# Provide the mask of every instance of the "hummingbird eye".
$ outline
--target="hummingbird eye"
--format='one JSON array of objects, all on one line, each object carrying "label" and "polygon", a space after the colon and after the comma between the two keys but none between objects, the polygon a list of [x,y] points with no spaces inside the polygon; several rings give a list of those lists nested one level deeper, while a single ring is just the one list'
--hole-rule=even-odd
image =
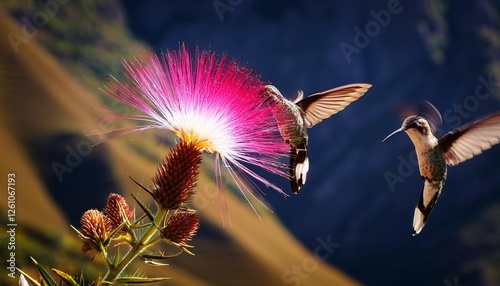
[{"label": "hummingbird eye", "polygon": [[414,121],[410,123],[407,127],[407,129],[416,129],[420,131],[421,131],[425,128],[423,128],[423,123],[419,121]]}]

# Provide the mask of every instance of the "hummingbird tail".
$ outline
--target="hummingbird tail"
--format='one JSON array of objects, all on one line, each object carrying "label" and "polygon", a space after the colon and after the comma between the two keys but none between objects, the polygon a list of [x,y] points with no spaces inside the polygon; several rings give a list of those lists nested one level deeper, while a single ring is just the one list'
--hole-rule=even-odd
[{"label": "hummingbird tail", "polygon": [[424,227],[426,218],[422,212],[417,206],[415,209],[414,215],[413,226],[413,236],[414,236],[420,233],[420,232],[423,228]]},{"label": "hummingbird tail", "polygon": [[308,170],[309,169],[309,165],[307,153],[307,139],[303,139],[302,143],[297,147],[292,147],[290,153],[291,151],[290,162],[290,174],[291,188],[293,193],[297,194],[302,186],[305,184]]},{"label": "hummingbird tail", "polygon": [[424,189],[417,205],[415,209],[414,215],[413,226],[413,236],[419,234],[423,228],[432,210],[440,195],[443,184],[443,181],[432,181],[425,180]]}]

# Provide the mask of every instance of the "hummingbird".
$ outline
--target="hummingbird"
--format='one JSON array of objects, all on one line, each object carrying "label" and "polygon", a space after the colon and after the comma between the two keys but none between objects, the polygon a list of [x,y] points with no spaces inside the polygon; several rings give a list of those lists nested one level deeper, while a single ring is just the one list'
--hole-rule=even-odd
[{"label": "hummingbird", "polygon": [[307,151],[308,145],[308,139],[307,128],[310,128],[333,115],[342,110],[348,105],[362,96],[371,86],[370,84],[360,83],[356,83],[338,87],[322,92],[313,94],[305,98],[302,90],[298,90],[295,95],[289,100],[285,98],[275,86],[271,85],[266,85],[262,92],[270,102],[277,122],[279,131],[282,137],[290,146],[290,178],[292,193],[297,194],[306,181],[309,164]]},{"label": "hummingbird", "polygon": [[454,166],[479,154],[500,142],[500,112],[493,113],[461,126],[447,133],[437,140],[434,133],[441,125],[442,118],[438,110],[429,102],[424,102],[417,107],[415,114],[407,116],[404,120],[401,127],[390,134],[380,143],[382,143],[394,135],[404,131],[409,136],[415,147],[421,177],[424,181],[424,187],[414,212],[413,227],[413,236],[420,233],[440,195],[447,176],[447,166]]}]

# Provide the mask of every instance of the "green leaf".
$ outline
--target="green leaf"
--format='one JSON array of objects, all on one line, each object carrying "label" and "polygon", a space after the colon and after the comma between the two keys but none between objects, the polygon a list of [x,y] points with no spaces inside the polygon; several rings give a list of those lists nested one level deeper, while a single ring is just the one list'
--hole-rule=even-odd
[{"label": "green leaf", "polygon": [[154,196],[153,192],[146,188],[141,184],[138,182],[133,178],[129,175],[130,178],[139,186],[148,193],[154,198]]},{"label": "green leaf", "polygon": [[141,257],[145,259],[150,259],[161,260],[170,259],[178,256],[183,253],[182,249],[180,252],[172,254],[166,255],[162,254],[150,253],[146,253],[140,254]]},{"label": "green leaf", "polygon": [[35,285],[38,286],[40,286],[40,283],[36,280],[20,269],[18,268],[16,268],[17,270],[18,271],[25,276],[25,278]]},{"label": "green leaf", "polygon": [[119,225],[109,233],[106,239],[103,243],[105,245],[109,244],[109,243],[112,238],[125,224],[125,223],[123,220],[121,224],[120,222],[120,225]]},{"label": "green leaf", "polygon": [[59,277],[69,285],[74,286],[79,286],[79,285],[74,279],[72,276],[64,272],[57,269],[52,268],[52,271],[56,273]]},{"label": "green leaf", "polygon": [[136,221],[132,224],[130,226],[131,229],[139,227],[145,227],[143,226],[139,226],[139,225],[141,222],[146,216],[146,214],[141,215],[138,219],[137,217]]},{"label": "green leaf", "polygon": [[147,265],[154,266],[160,266],[165,267],[163,266],[168,266],[170,265],[165,263],[161,263],[151,260],[146,260],[143,262]]},{"label": "green leaf", "polygon": [[116,279],[117,282],[123,284],[127,285],[142,284],[154,283],[164,281],[169,279],[172,277],[159,277],[155,278],[139,277],[121,277]]},{"label": "green leaf", "polygon": [[52,286],[57,286],[57,284],[44,268],[32,257],[30,257],[33,261],[34,262],[36,267],[42,278],[42,282],[45,282],[47,285]]},{"label": "green leaf", "polygon": [[113,259],[112,264],[113,265],[118,265],[119,261],[120,263],[121,257],[120,252],[118,247],[117,250]]},{"label": "green leaf", "polygon": [[86,238],[86,236],[81,233],[78,229],[71,225],[70,226],[77,234],[80,238]]},{"label": "green leaf", "polygon": [[122,205],[120,204],[119,203],[120,215],[124,223],[126,223],[127,227],[129,227],[131,222],[130,222],[126,213]]},{"label": "green leaf", "polygon": [[132,194],[131,194],[132,196],[151,221],[154,221],[154,216],[149,208],[146,206],[141,202]]}]

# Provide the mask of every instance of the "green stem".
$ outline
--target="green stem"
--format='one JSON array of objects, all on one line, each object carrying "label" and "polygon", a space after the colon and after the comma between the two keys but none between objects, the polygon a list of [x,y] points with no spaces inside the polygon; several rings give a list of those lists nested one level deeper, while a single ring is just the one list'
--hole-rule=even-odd
[{"label": "green stem", "polygon": [[138,242],[132,247],[118,265],[109,268],[107,273],[98,285],[102,285],[106,282],[107,283],[113,283],[121,274],[124,270],[133,260],[139,254],[151,245],[150,239],[155,235],[157,230],[157,226],[160,226],[163,219],[167,211],[160,208],[157,213],[154,221],[149,227]]}]

